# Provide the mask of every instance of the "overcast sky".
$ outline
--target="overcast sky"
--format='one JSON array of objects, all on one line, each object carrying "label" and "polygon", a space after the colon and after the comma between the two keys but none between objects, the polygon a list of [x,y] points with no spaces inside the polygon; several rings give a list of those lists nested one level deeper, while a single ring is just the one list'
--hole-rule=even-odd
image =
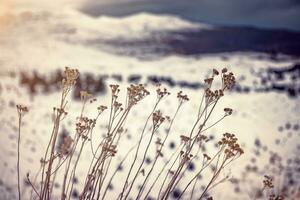
[{"label": "overcast sky", "polygon": [[214,24],[225,25],[245,25],[270,28],[282,28],[300,30],[300,0],[220,0],[102,0],[96,1],[88,0],[81,6],[80,10],[92,16],[108,15],[115,16],[121,16],[128,15],[140,12],[147,12],[163,14],[171,14],[179,16],[186,19]]}]

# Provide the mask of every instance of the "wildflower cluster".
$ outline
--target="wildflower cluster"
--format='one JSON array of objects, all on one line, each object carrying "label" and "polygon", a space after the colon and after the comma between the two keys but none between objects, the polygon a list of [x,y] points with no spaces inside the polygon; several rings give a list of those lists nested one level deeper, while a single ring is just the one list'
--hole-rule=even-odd
[{"label": "wildflower cluster", "polygon": [[157,97],[158,99],[162,99],[164,97],[171,94],[169,93],[171,92],[167,92],[169,91],[165,88],[161,89],[159,84],[157,90],[156,88]]},{"label": "wildflower cluster", "polygon": [[187,136],[183,135],[180,135],[181,142],[185,144],[189,142],[190,142],[191,138]]},{"label": "wildflower cluster", "polygon": [[236,81],[233,73],[231,72],[226,72],[228,71],[225,67],[222,71],[222,85],[224,89],[230,89],[235,85]]},{"label": "wildflower cluster", "polygon": [[97,107],[97,110],[100,112],[102,112],[107,109],[107,106],[101,105]]},{"label": "wildflower cluster", "polygon": [[[126,179],[120,182],[122,190],[117,193],[116,199],[123,200],[131,198],[133,194],[132,190],[137,185],[136,181],[142,180],[137,196],[132,198],[137,200],[144,199],[150,199],[150,194],[154,186],[161,182],[159,194],[155,199],[167,200],[178,184],[187,183],[179,198],[194,183],[190,199],[193,199],[193,192],[199,176],[207,167],[214,166],[212,179],[204,189],[199,199],[203,199],[207,192],[217,184],[218,176],[228,163],[244,153],[234,134],[225,133],[219,143],[221,148],[215,155],[205,152],[206,142],[214,139],[203,134],[226,116],[232,115],[232,108],[224,108],[225,116],[216,122],[209,120],[219,99],[224,95],[224,91],[231,88],[235,82],[234,74],[224,68],[221,73],[213,68],[212,77],[205,79],[206,87],[202,96],[195,122],[191,127],[191,131],[179,136],[181,143],[171,157],[165,156],[167,160],[163,166],[159,166],[159,159],[164,158],[163,149],[171,132],[172,125],[183,103],[189,101],[189,97],[180,90],[177,94],[178,106],[173,117],[165,116],[158,110],[160,101],[171,94],[168,90],[159,86],[156,90],[156,101],[152,110],[149,114],[139,135],[137,144],[129,150],[118,166],[122,166],[129,154],[134,150],[131,163],[128,168]],[[108,107],[103,105],[97,107],[97,116],[93,118],[84,117],[83,113],[87,102],[91,103],[97,100],[87,91],[81,91],[80,96],[82,103],[81,115],[77,118],[75,131],[72,138],[68,133],[58,135],[61,125],[61,121],[67,116],[66,107],[68,94],[76,83],[79,74],[78,70],[66,67],[62,82],[63,86],[60,106],[54,107],[53,131],[45,154],[41,160],[40,184],[32,184],[32,188],[39,200],[49,200],[53,198],[56,189],[53,185],[57,174],[63,175],[60,192],[62,200],[70,199],[77,189],[73,181],[78,175],[76,170],[80,162],[86,146],[90,146],[92,155],[90,165],[86,170],[87,175],[78,194],[80,200],[97,199],[106,199],[108,191],[112,184],[114,177],[118,172],[119,168],[111,174],[113,159],[119,151],[120,142],[126,129],[126,125],[131,108],[151,93],[142,84],[130,85],[127,89],[127,93],[124,102],[119,99],[120,85],[109,85],[112,94],[109,108],[110,112],[106,129],[99,143],[94,146],[97,141],[93,141],[93,133],[98,117]],[[193,161],[203,154],[203,162],[198,171],[194,172],[192,179],[182,182],[182,179],[186,179],[192,176],[186,176]],[[155,133],[165,121],[169,121],[165,136],[160,136],[156,138]],[[222,87],[213,91],[211,87],[215,77],[222,75]],[[156,145],[155,158],[149,162],[151,146]],[[18,104],[17,109],[19,114],[27,112],[28,108]],[[145,137],[150,125],[152,126],[150,137]],[[156,168],[161,168],[157,176],[152,180]],[[18,127],[22,125],[20,119]],[[145,148],[141,148],[145,142]],[[114,198],[109,195],[109,199]],[[164,174],[165,178],[161,181]]]},{"label": "wildflower cluster", "polygon": [[180,104],[185,103],[183,102],[189,101],[189,99],[187,95],[185,93],[184,95],[182,91],[180,91],[177,93],[177,97]]},{"label": "wildflower cluster", "polygon": [[88,131],[89,131],[93,128],[94,128],[96,123],[96,119],[90,119],[86,117],[80,117],[77,123],[76,124],[76,132],[79,136],[83,136],[84,137]]},{"label": "wildflower cluster", "polygon": [[209,140],[207,136],[203,134],[200,134],[197,138],[197,143],[198,141],[201,145],[202,143],[203,142],[208,142]]},{"label": "wildflower cluster", "polygon": [[79,75],[79,71],[76,69],[70,69],[69,67],[65,67],[65,69],[62,82],[64,88],[66,88],[74,86],[76,83],[76,81]]},{"label": "wildflower cluster", "polygon": [[226,133],[224,133],[222,138],[218,143],[218,144],[226,147],[225,151],[224,152],[226,156],[227,159],[231,158],[235,156],[243,154],[244,152],[243,150],[237,142],[238,139],[236,138],[234,134]]},{"label": "wildflower cluster", "polygon": [[269,188],[270,189],[274,187],[273,183],[273,179],[269,176],[266,175],[264,176],[265,178],[263,181],[264,188]]},{"label": "wildflower cluster", "polygon": [[91,95],[93,94],[91,94],[86,91],[80,91],[80,97],[82,101],[86,101],[93,96]]},{"label": "wildflower cluster", "polygon": [[131,86],[127,88],[128,102],[128,106],[130,107],[136,104],[145,97],[151,93],[145,89],[144,85],[140,84],[138,85],[129,85]]},{"label": "wildflower cluster", "polygon": [[104,155],[106,155],[106,157],[111,157],[115,156],[116,152],[117,154],[116,145],[110,145],[107,143],[106,142],[102,148]]},{"label": "wildflower cluster", "polygon": [[154,130],[157,130],[160,126],[165,120],[165,116],[164,118],[161,112],[162,111],[157,110],[159,111],[155,111],[152,115],[153,127]]}]

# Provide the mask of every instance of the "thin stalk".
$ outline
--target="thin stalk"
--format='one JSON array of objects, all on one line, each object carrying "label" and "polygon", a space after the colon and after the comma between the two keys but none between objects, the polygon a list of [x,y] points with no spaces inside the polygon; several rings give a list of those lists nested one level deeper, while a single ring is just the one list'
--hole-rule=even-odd
[{"label": "thin stalk", "polygon": [[22,115],[23,114],[19,113],[19,117],[18,130],[18,140],[17,155],[17,171],[18,187],[18,199],[21,200],[20,182],[20,143],[21,127],[22,119]]},{"label": "thin stalk", "polygon": [[142,139],[144,135],[145,130],[147,126],[148,122],[155,110],[159,103],[159,100],[158,100],[155,105],[153,109],[150,114],[146,120],[145,124],[142,131],[141,136],[140,135],[138,146],[136,151],[135,154],[133,161],[131,165],[128,173],[124,184],[123,187],[122,192],[120,194],[120,200],[122,200],[125,190],[128,184],[128,180],[131,174],[133,167],[134,166],[137,159],[138,154]]}]

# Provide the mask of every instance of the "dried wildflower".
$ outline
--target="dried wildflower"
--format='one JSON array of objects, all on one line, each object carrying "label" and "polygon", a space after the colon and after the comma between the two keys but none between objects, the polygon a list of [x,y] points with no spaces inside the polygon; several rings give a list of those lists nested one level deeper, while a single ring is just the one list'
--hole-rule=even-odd
[{"label": "dried wildflower", "polygon": [[120,91],[119,86],[120,85],[115,84],[117,85],[109,85],[109,86],[111,90],[112,96],[114,100],[118,98],[118,95]]},{"label": "dried wildflower", "polygon": [[85,101],[92,97],[92,94],[91,94],[86,91],[80,91],[80,97],[82,101]]},{"label": "dried wildflower", "polygon": [[217,75],[215,76],[219,75],[219,73],[216,69],[213,69],[213,75]]},{"label": "dried wildflower", "polygon": [[228,71],[227,68],[223,68],[222,71],[222,73],[226,73]]},{"label": "dried wildflower", "polygon": [[81,136],[85,136],[83,135],[88,132],[90,130],[95,127],[96,121],[96,119],[90,119],[86,117],[80,117],[77,123],[76,124],[76,133]]},{"label": "dried wildflower", "polygon": [[102,149],[104,153],[105,152],[107,155],[108,156],[115,156],[116,152],[117,154],[116,145],[111,145],[105,144]]},{"label": "dried wildflower", "polygon": [[101,112],[102,112],[107,109],[107,106],[106,106],[100,105],[102,106],[97,107],[97,110]]},{"label": "dried wildflower", "polygon": [[231,89],[235,84],[236,83],[235,78],[232,72],[228,72],[230,73],[224,73],[222,74],[222,78],[223,88],[226,89]]},{"label": "dried wildflower", "polygon": [[205,153],[204,152],[203,156],[205,160],[211,160],[211,157],[209,156]]},{"label": "dried wildflower", "polygon": [[186,94],[184,95],[182,91],[180,91],[177,93],[177,97],[179,101],[179,103],[183,103],[187,101],[189,101],[189,99],[187,95]]},{"label": "dried wildflower", "polygon": [[222,91],[218,90],[213,91],[208,88],[205,90],[205,96],[208,103],[209,103],[217,99],[218,99],[224,95],[224,93]]},{"label": "dried wildflower", "polygon": [[157,110],[159,111],[155,111],[152,115],[153,126],[154,130],[159,128],[160,125],[165,121],[165,117],[163,117],[161,111]]},{"label": "dried wildflower", "polygon": [[62,81],[63,85],[63,87],[71,87],[76,84],[76,81],[79,75],[79,71],[76,69],[70,69],[69,67],[65,67],[64,75],[63,75],[64,77]]},{"label": "dried wildflower", "polygon": [[17,110],[19,114],[20,115],[24,114],[28,112],[28,108],[26,106],[20,105],[16,105]]},{"label": "dried wildflower", "polygon": [[170,91],[169,93],[166,88],[161,89],[159,86],[156,90],[157,96],[158,99],[162,99],[164,97],[168,95],[170,95]]},{"label": "dried wildflower", "polygon": [[162,145],[161,138],[157,138],[156,142],[155,143],[156,145],[161,146]]},{"label": "dried wildflower", "polygon": [[117,101],[114,101],[113,105],[115,113],[116,112],[120,110],[121,112],[123,110],[122,105],[123,104]]},{"label": "dried wildflower", "polygon": [[209,140],[207,136],[202,134],[200,134],[197,138],[197,142],[201,143],[201,142],[205,141],[203,142],[208,142]]},{"label": "dried wildflower", "polygon": [[269,188],[270,189],[274,187],[273,182],[273,180],[270,176],[264,175],[265,179],[263,180],[264,188]]},{"label": "dried wildflower", "polygon": [[208,78],[204,80],[205,83],[209,85],[211,85],[212,84],[214,79],[212,78]]},{"label": "dried wildflower", "polygon": [[227,116],[232,114],[233,110],[230,108],[224,108],[225,115]]},{"label": "dried wildflower", "polygon": [[171,117],[166,115],[165,117],[168,122],[171,122]]},{"label": "dried wildflower", "polygon": [[163,157],[163,155],[161,151],[162,150],[157,150],[156,152],[158,157]]},{"label": "dried wildflower", "polygon": [[219,95],[220,97],[224,96],[224,94],[223,90],[220,89],[219,91]]},{"label": "dried wildflower", "polygon": [[182,143],[186,143],[190,141],[192,139],[189,137],[184,135],[180,135],[180,138]]},{"label": "dried wildflower", "polygon": [[62,114],[67,115],[68,113],[63,109],[65,108],[61,108],[53,107],[53,111],[59,113],[57,114]]},{"label": "dried wildflower", "polygon": [[224,152],[226,156],[227,159],[237,156],[238,156],[244,153],[243,149],[241,148],[239,144],[237,144],[237,139],[234,134],[226,133],[224,133],[222,138],[218,143],[219,145],[223,145],[225,146],[225,150]]},{"label": "dried wildflower", "polygon": [[144,85],[140,84],[138,85],[129,85],[131,86],[127,88],[128,102],[128,106],[130,107],[136,104],[140,101],[145,97],[150,94],[145,88]]}]

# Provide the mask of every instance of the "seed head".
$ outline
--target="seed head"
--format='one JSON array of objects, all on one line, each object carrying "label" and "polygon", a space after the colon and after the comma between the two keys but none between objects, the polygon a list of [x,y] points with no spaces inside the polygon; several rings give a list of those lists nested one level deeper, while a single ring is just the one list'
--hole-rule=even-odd
[{"label": "seed head", "polygon": [[63,83],[63,87],[65,88],[67,87],[71,87],[75,85],[76,83],[76,81],[79,75],[79,71],[76,69],[72,69],[68,67],[65,67],[65,69],[62,82]]}]

